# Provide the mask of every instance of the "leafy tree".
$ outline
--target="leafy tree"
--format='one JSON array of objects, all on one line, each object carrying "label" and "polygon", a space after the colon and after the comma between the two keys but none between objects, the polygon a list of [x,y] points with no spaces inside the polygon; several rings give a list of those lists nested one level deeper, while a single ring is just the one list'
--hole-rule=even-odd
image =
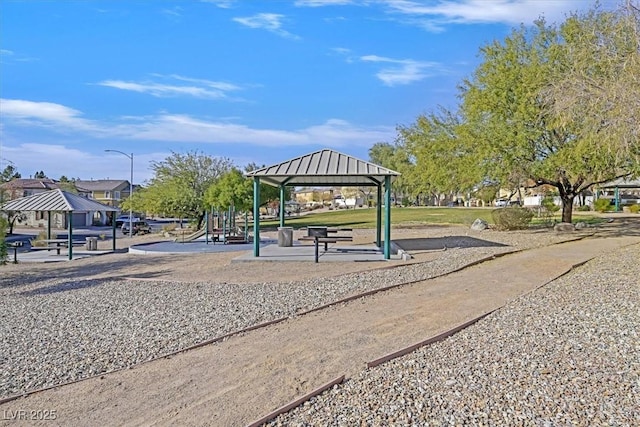
[{"label": "leafy tree", "polygon": [[66,176],[62,175],[58,181],[58,186],[64,191],[76,194],[79,193],[75,184],[75,180],[69,180]]},{"label": "leafy tree", "polygon": [[378,142],[369,149],[369,160],[373,163],[395,171],[400,173],[401,175],[395,179],[392,185],[392,192],[395,199],[398,200],[400,195],[404,196],[410,193],[410,179],[408,178],[413,166],[409,152],[405,150],[403,146],[398,144],[393,144],[382,142]]},{"label": "leafy tree", "polygon": [[174,153],[163,161],[150,163],[155,175],[146,188],[140,192],[139,205],[134,204],[134,208],[141,210],[184,218],[185,217],[195,219],[197,223],[197,227],[200,228],[205,215],[206,207],[204,198],[206,190],[220,177],[232,168],[232,163],[229,159],[212,157],[197,151],[192,151],[185,154]]},{"label": "leafy tree", "polygon": [[[574,198],[588,187],[623,176],[633,176],[639,174],[638,147],[637,107],[629,109],[623,104],[640,98],[640,86],[637,82],[638,70],[639,41],[632,21],[619,12],[590,11],[586,16],[573,15],[559,27],[548,26],[542,19],[532,28],[515,30],[502,43],[495,42],[481,49],[482,62],[471,78],[461,85],[463,125],[458,133],[474,151],[473,155],[487,170],[488,176],[501,182],[524,183],[526,179],[534,185],[547,184],[557,188],[562,202],[562,221],[571,222]],[[581,78],[585,87],[601,84],[607,88],[594,103],[592,108],[584,108],[583,104],[569,102],[570,109],[565,108],[563,103],[574,95],[566,87]],[[607,81],[614,73],[620,73],[615,84]],[[631,97],[621,93],[623,89],[631,93]],[[613,118],[617,113],[623,117]]]},{"label": "leafy tree", "polygon": [[207,189],[204,200],[206,205],[210,207],[214,207],[227,208],[232,206],[238,211],[249,211],[252,209],[253,191],[253,185],[251,180],[245,177],[241,171],[237,168],[233,168],[224,174],[214,183]]},{"label": "leafy tree", "polygon": [[450,198],[461,192],[469,192],[482,181],[486,171],[482,163],[477,162],[474,155],[474,148],[466,144],[466,140],[461,137],[461,117],[443,108],[439,112],[420,116],[412,126],[399,128],[399,139],[405,148],[415,160],[415,167],[409,171],[408,176],[412,188],[420,193],[433,195],[438,202],[443,194]]},{"label": "leafy tree", "polygon": [[44,179],[48,178],[45,173],[41,170],[42,171],[39,171],[34,174],[34,178],[37,179]]},{"label": "leafy tree", "polygon": [[21,175],[16,169],[13,165],[9,164],[5,168],[0,175],[0,183],[3,183],[8,182],[14,179],[18,179],[21,178]]}]

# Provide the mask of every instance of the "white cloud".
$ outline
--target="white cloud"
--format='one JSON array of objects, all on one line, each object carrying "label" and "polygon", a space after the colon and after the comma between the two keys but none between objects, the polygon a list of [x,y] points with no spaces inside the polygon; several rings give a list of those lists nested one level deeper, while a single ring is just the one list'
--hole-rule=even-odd
[{"label": "white cloud", "polygon": [[2,113],[5,125],[10,121],[20,125],[38,125],[48,127],[60,127],[61,129],[90,131],[93,132],[103,132],[95,123],[89,120],[83,119],[80,111],[58,104],[46,102],[36,102],[23,100],[9,99],[0,99],[0,109]]},{"label": "white cloud", "polygon": [[282,28],[284,15],[269,13],[262,13],[247,17],[241,17],[233,18],[234,21],[250,28],[259,29],[263,29],[286,38],[299,39],[299,37],[287,31]]},{"label": "white cloud", "polygon": [[[121,155],[104,153],[103,151],[94,154],[60,144],[22,143],[16,146],[4,147],[5,156],[11,158],[24,179],[42,169],[49,178],[58,179],[64,175],[68,178],[95,179],[129,179],[130,173],[130,162]],[[152,171],[147,167],[151,161],[160,161],[166,158],[171,152],[165,153],[150,153],[134,157],[134,183],[138,184],[148,180],[152,177]],[[105,149],[109,147],[105,145]]]},{"label": "white cloud", "polygon": [[334,6],[338,5],[339,6],[344,5],[355,4],[354,0],[296,0],[294,3],[295,6],[302,7],[315,7]]},{"label": "white cloud", "polygon": [[275,147],[315,144],[321,144],[329,146],[369,146],[374,142],[393,138],[395,134],[394,127],[382,127],[366,128],[353,125],[343,120],[331,119],[324,123],[296,130],[268,129],[252,128],[246,125],[220,120],[206,120],[186,115],[163,113],[152,116],[129,116],[117,122],[99,123],[80,118],[82,112],[57,104],[15,100],[2,100],[4,127],[45,127],[58,133],[67,135],[74,132],[83,139],[89,138],[131,140],[156,142],[222,144],[228,143]]},{"label": "white cloud", "polygon": [[368,62],[389,64],[391,65],[380,70],[376,75],[385,85],[390,86],[404,85],[413,83],[435,75],[437,73],[443,73],[439,64],[434,62],[419,61],[408,59],[401,60],[383,57],[375,55],[367,55],[360,58],[363,61]]},{"label": "white cloud", "polygon": [[567,13],[583,8],[587,3],[582,0],[466,0],[459,1],[443,0],[427,3],[418,1],[402,0],[383,0],[391,12],[409,17],[411,23],[433,30],[441,29],[443,24],[454,23],[458,24],[481,23],[530,24],[536,19],[542,16],[551,22],[563,19]]},{"label": "white cloud", "polygon": [[[241,90],[239,86],[230,83],[213,81],[202,79],[191,78],[178,75],[173,75],[167,76],[155,74],[153,76],[163,80],[169,80],[169,83],[162,82],[146,81],[138,82],[118,80],[107,80],[97,83],[98,85],[142,93],[149,94],[156,97],[167,97],[188,96],[207,99],[222,99],[228,97],[227,93],[232,91]],[[180,82],[192,83],[192,85],[179,85]]]},{"label": "white cloud", "polygon": [[232,7],[236,2],[236,0],[201,0],[202,2],[207,3],[213,4],[218,7],[220,8],[227,9]]},{"label": "white cloud", "polygon": [[0,49],[0,56],[10,56],[14,54],[14,52],[10,50],[2,49]]}]

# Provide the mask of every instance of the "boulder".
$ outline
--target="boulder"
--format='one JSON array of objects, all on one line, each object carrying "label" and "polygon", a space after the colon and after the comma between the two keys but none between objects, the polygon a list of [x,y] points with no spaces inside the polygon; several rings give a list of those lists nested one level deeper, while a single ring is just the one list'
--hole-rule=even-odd
[{"label": "boulder", "polygon": [[485,221],[479,218],[475,220],[471,226],[471,229],[474,230],[481,231],[486,229],[489,228],[488,223]]},{"label": "boulder", "polygon": [[589,224],[585,222],[579,222],[575,224],[575,229],[578,230],[582,229],[589,228]]},{"label": "boulder", "polygon": [[573,232],[575,229],[574,225],[570,223],[566,223],[562,222],[563,223],[559,223],[554,226],[554,231],[559,232]]}]

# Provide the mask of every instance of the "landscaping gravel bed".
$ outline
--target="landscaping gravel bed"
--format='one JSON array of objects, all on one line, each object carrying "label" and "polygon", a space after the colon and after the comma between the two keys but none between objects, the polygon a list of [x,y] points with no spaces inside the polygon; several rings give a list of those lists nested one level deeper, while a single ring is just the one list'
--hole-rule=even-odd
[{"label": "landscaping gravel bed", "polygon": [[0,289],[0,334],[3,338],[0,344],[0,398],[87,377],[129,366],[235,331],[270,320],[285,317],[359,293],[395,284],[426,279],[460,268],[473,261],[514,249],[507,246],[448,248],[446,255],[433,261],[322,279],[318,278],[286,283],[271,282],[244,284],[205,282],[185,282],[100,279],[55,279],[39,280],[34,276],[2,282]]},{"label": "landscaping gravel bed", "polygon": [[269,423],[274,426],[431,425],[481,425],[590,426],[597,425],[638,426],[640,420],[640,246],[634,245],[598,258],[540,289],[516,300],[481,321],[446,340],[418,350],[406,356],[365,371]]}]

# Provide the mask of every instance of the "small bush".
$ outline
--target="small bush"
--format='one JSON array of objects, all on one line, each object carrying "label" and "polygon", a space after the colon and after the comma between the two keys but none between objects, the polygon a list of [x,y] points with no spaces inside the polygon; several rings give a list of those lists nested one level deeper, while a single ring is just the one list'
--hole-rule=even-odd
[{"label": "small bush", "polygon": [[629,207],[629,211],[632,213],[636,214],[640,213],[640,204],[634,204]]},{"label": "small bush", "polygon": [[0,217],[0,265],[6,264],[8,257],[8,251],[6,239],[6,230],[8,226],[8,222],[4,217]]},{"label": "small bush", "polygon": [[40,231],[37,236],[33,239],[31,241],[31,245],[34,246],[45,246],[46,244],[43,240],[47,239],[47,235],[45,231]]},{"label": "small bush", "polygon": [[589,211],[591,210],[590,206],[586,205],[582,205],[580,206],[579,206],[575,209],[578,211],[584,212]]},{"label": "small bush", "polygon": [[177,227],[178,226],[174,223],[170,223],[172,224],[167,224],[162,226],[162,230],[165,232],[169,232],[174,231]]},{"label": "small bush", "polygon": [[594,201],[594,210],[598,212],[604,212],[611,211],[615,208],[611,204],[611,203],[610,199],[601,198]]},{"label": "small bush", "polygon": [[526,208],[518,207],[506,207],[504,208],[496,209],[492,211],[492,215],[493,221],[497,229],[502,230],[510,230],[527,229],[534,215],[532,211]]}]

